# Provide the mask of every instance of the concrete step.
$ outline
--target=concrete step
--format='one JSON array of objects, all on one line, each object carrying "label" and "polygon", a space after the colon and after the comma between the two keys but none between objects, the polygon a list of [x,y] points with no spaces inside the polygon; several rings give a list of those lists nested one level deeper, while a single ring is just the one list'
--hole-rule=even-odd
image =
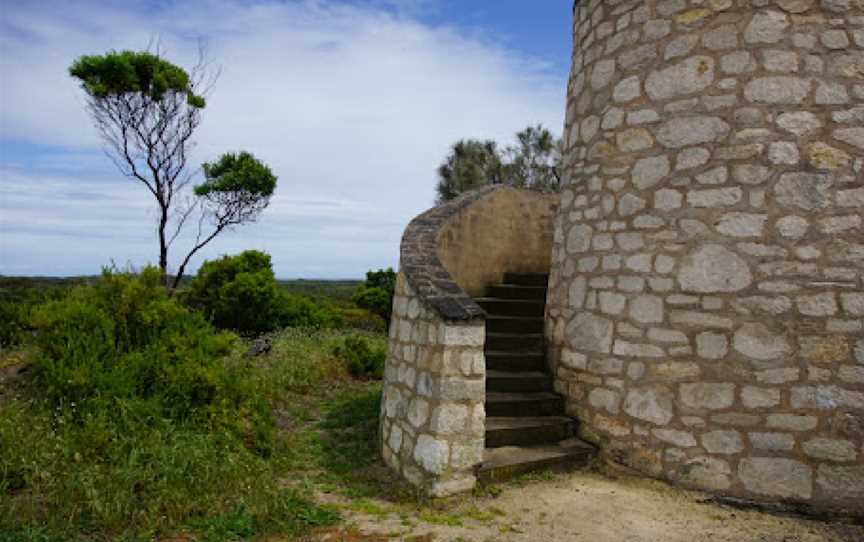
[{"label": "concrete step", "polygon": [[486,320],[486,329],[487,333],[544,333],[544,319],[540,317],[520,317],[489,315]]},{"label": "concrete step", "polygon": [[546,371],[545,355],[539,351],[514,352],[487,350],[485,353],[487,371],[492,370],[515,372],[538,371]]},{"label": "concrete step", "polygon": [[544,445],[532,446],[509,446],[497,448],[487,448],[484,452],[483,462],[478,473],[479,480],[483,483],[490,483],[501,482],[516,476],[532,472],[543,471],[552,471],[563,472],[587,465],[595,455],[596,451],[594,447],[576,438]]},{"label": "concrete step", "polygon": [[547,286],[548,282],[548,274],[530,273],[504,273],[503,283],[527,286]]},{"label": "concrete step", "polygon": [[545,309],[545,302],[536,300],[516,300],[484,297],[475,299],[476,302],[490,315],[530,317],[543,317]]},{"label": "concrete step", "polygon": [[491,351],[508,351],[512,352],[535,351],[543,350],[544,338],[542,333],[535,334],[519,333],[491,333],[487,331],[485,343],[485,348]]},{"label": "concrete step", "polygon": [[503,392],[507,393],[520,392],[551,392],[553,388],[552,380],[549,376],[542,372],[511,372],[505,371],[487,370],[486,377],[486,388],[487,392]]},{"label": "concrete step", "polygon": [[545,286],[526,286],[510,284],[498,284],[487,288],[486,297],[506,299],[520,299],[540,301],[545,301],[547,290]]},{"label": "concrete step", "polygon": [[497,448],[507,446],[525,446],[549,444],[570,438],[575,434],[576,425],[574,420],[568,417],[560,416],[518,417],[490,417],[486,417],[486,448]]},{"label": "concrete step", "polygon": [[562,415],[564,411],[564,402],[561,396],[554,393],[546,392],[517,393],[511,392],[487,392],[485,405],[486,415],[492,417],[537,417]]}]

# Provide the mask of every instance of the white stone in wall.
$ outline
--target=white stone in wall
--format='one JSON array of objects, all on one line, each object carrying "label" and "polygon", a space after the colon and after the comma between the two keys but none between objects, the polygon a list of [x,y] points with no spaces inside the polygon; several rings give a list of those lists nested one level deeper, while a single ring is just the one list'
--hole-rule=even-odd
[{"label": "white stone in wall", "polygon": [[616,85],[612,95],[615,102],[628,102],[641,96],[641,79],[637,76],[632,76],[622,80]]},{"label": "white stone in wall", "polygon": [[800,312],[805,315],[810,316],[830,316],[835,315],[838,309],[835,295],[832,293],[825,293],[808,296],[800,296],[796,298],[796,303]]},{"label": "white stone in wall", "polygon": [[633,182],[636,187],[642,190],[649,188],[655,185],[670,173],[670,163],[668,157],[662,155],[638,160],[635,164],[631,173]]},{"label": "white stone in wall", "polygon": [[721,359],[725,357],[728,352],[728,340],[725,334],[721,334],[712,332],[704,332],[697,335],[696,340],[697,352],[700,357],[708,359]]},{"label": "white stone in wall", "polygon": [[680,476],[682,481],[704,489],[724,490],[729,488],[731,484],[729,478],[731,474],[731,470],[727,462],[717,458],[705,456],[699,456],[689,460],[684,464],[680,470]]},{"label": "white stone in wall", "polygon": [[673,419],[673,409],[674,399],[671,391],[664,387],[654,387],[650,388],[633,388],[629,390],[624,405],[624,411],[632,417],[657,425],[663,426],[668,424]]},{"label": "white stone in wall", "polygon": [[688,407],[698,409],[705,409],[718,410],[730,407],[734,402],[735,388],[734,384],[720,383],[698,382],[700,383],[685,383],[680,386],[680,397],[683,404]]},{"label": "white stone in wall", "polygon": [[773,388],[761,388],[753,386],[746,386],[742,388],[741,394],[742,402],[746,408],[751,409],[769,408],[776,406],[780,403],[781,394],[779,389]]},{"label": "white stone in wall", "polygon": [[764,229],[768,216],[763,214],[757,214],[736,212],[734,213],[728,213],[722,216],[715,227],[722,234],[734,237],[758,237],[763,235]]},{"label": "white stone in wall", "polygon": [[844,499],[849,502],[864,499],[864,465],[842,466],[824,464],[819,466],[816,482],[820,489],[831,497],[836,498]]},{"label": "white stone in wall", "polygon": [[655,437],[663,441],[682,448],[695,447],[697,443],[692,433],[679,430],[669,429],[655,429],[651,432]]},{"label": "white stone in wall", "polygon": [[775,360],[791,354],[792,349],[785,336],[771,332],[764,323],[749,323],[743,325],[735,334],[733,340],[733,346],[736,351],[749,358],[761,361]]},{"label": "white stone in wall", "polygon": [[662,125],[657,132],[657,140],[666,148],[679,148],[692,145],[717,141],[724,138],[730,130],[730,126],[723,120],[717,117],[701,116],[692,116],[688,117],[676,117]]},{"label": "white stone in wall", "polygon": [[805,431],[811,431],[816,428],[819,422],[816,417],[806,415],[786,414],[768,414],[766,421],[767,428],[802,432]]},{"label": "white stone in wall", "polygon": [[839,141],[841,141],[857,147],[864,150],[864,128],[858,127],[853,128],[834,129],[833,137]]},{"label": "white stone in wall", "polygon": [[774,187],[775,196],[777,201],[781,206],[790,207],[797,207],[808,211],[812,211],[827,207],[832,204],[832,189],[834,185],[834,177],[829,174],[820,174],[804,172],[793,172],[782,175]]},{"label": "white stone in wall", "polygon": [[777,458],[750,457],[742,459],[739,464],[738,475],[745,487],[751,492],[774,497],[810,499],[812,493],[812,473],[811,468],[802,463],[791,459]]},{"label": "white stone in wall", "polygon": [[748,101],[769,104],[800,104],[805,101],[811,90],[812,84],[810,80],[791,76],[772,76],[755,79],[746,85],[744,94]]},{"label": "white stone in wall", "polygon": [[775,43],[779,41],[784,37],[785,31],[789,24],[787,16],[781,12],[771,10],[754,14],[749,25],[748,25],[744,35],[745,41],[752,44]]},{"label": "white stone in wall", "polygon": [[701,438],[702,444],[705,449],[708,453],[729,455],[738,453],[742,451],[744,447],[740,433],[732,430],[717,430],[703,434]]},{"label": "white stone in wall", "polygon": [[571,228],[567,238],[567,253],[574,254],[588,251],[591,245],[591,241],[593,230],[590,226],[584,225],[576,225]]},{"label": "white stone in wall", "polygon": [[677,277],[683,290],[702,293],[731,292],[739,291],[747,287],[752,283],[753,277],[748,265],[741,257],[721,245],[713,244],[707,244],[698,248],[686,257],[680,265]]},{"label": "white stone in wall", "polygon": [[777,118],[777,124],[783,129],[798,136],[802,136],[821,129],[822,123],[817,116],[808,111],[800,111],[796,112],[791,112],[780,114]]},{"label": "white stone in wall", "polygon": [[422,427],[427,422],[429,411],[429,403],[422,398],[416,397],[411,400],[408,409],[408,420],[411,425],[416,428]]},{"label": "white stone in wall", "polygon": [[802,450],[809,456],[815,458],[838,462],[848,462],[853,461],[857,458],[858,454],[853,443],[846,440],[823,438],[813,438],[802,443]]},{"label": "white stone in wall", "polygon": [[748,51],[736,51],[723,56],[720,61],[720,67],[722,72],[729,74],[741,74],[754,71],[756,67],[756,63],[752,54]]},{"label": "white stone in wall", "polygon": [[641,323],[661,323],[664,319],[664,305],[663,301],[660,297],[651,295],[644,295],[636,298],[630,303],[629,315],[631,319]]},{"label": "white stone in wall", "polygon": [[705,89],[713,83],[715,76],[714,58],[706,56],[694,56],[679,63],[651,73],[646,80],[646,91],[651,99],[659,101],[694,93]]},{"label": "white stone in wall", "polygon": [[615,415],[619,413],[621,398],[619,393],[615,391],[603,388],[595,388],[590,392],[588,399],[590,405],[595,408],[604,410],[611,414]]},{"label": "white stone in wall", "polygon": [[478,347],[483,345],[485,341],[485,325],[457,325],[445,324],[440,331],[440,339],[441,343],[449,346],[474,346]]},{"label": "white stone in wall", "polygon": [[683,194],[677,190],[669,189],[662,189],[655,192],[654,199],[654,208],[660,210],[669,210],[681,208],[683,203]]},{"label": "white stone in wall", "polygon": [[419,437],[415,446],[413,456],[414,460],[428,472],[432,474],[441,474],[447,469],[449,461],[449,445],[446,441],[437,439],[429,435],[424,434]]},{"label": "white stone in wall", "polygon": [[748,437],[754,449],[770,451],[789,451],[793,449],[795,444],[795,440],[793,436],[785,433],[759,432],[748,433]]},{"label": "white stone in wall", "polygon": [[567,327],[566,332],[569,344],[573,349],[601,353],[611,353],[613,334],[613,324],[611,320],[599,317],[587,312],[583,312],[576,315]]},{"label": "white stone in wall", "polygon": [[777,4],[783,9],[791,13],[803,13],[811,9],[815,5],[815,0],[777,0]]},{"label": "white stone in wall", "polygon": [[770,145],[768,153],[768,157],[771,163],[778,165],[797,165],[800,161],[800,154],[797,146],[791,142],[775,142]]}]

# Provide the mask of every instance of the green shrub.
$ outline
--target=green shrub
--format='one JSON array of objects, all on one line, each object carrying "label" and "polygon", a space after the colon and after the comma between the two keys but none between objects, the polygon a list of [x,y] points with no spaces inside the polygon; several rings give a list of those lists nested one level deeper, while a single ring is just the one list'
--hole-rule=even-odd
[{"label": "green shrub", "polygon": [[386,358],[386,348],[373,345],[365,338],[360,336],[349,336],[340,344],[336,345],[333,350],[333,354],[344,361],[350,374],[357,378],[363,378],[382,379],[384,371]]},{"label": "green shrub", "polygon": [[[34,367],[28,386],[34,399],[0,405],[0,502],[0,533],[8,524],[47,525],[61,533],[69,524],[80,530],[136,529],[136,522],[162,518],[169,526],[246,502],[266,518],[282,493],[267,461],[277,447],[274,416],[266,395],[259,393],[260,372],[232,354],[238,338],[229,332],[217,332],[205,318],[167,295],[157,268],[147,268],[139,275],[106,271],[97,283],[75,287],[66,298],[48,302],[34,309],[35,344]],[[9,498],[17,493],[39,495],[39,499]]]},{"label": "green shrub", "polygon": [[22,343],[25,336],[26,314],[26,308],[21,304],[9,302],[0,302],[0,351],[18,346]]},{"label": "green shrub", "polygon": [[234,376],[221,360],[231,351],[236,339],[229,333],[217,333],[201,315],[184,307],[166,295],[158,269],[148,267],[140,275],[122,274],[106,271],[101,280],[92,285],[76,287],[66,298],[46,303],[34,310],[32,322],[37,331],[35,342],[40,351],[36,359],[37,377],[45,397],[57,404],[76,403],[79,409],[92,406],[92,410],[111,409],[118,400],[148,401],[151,407],[158,407],[160,415],[175,419],[210,415],[206,410],[224,401],[235,403],[248,401],[236,387]]},{"label": "green shrub", "polygon": [[302,297],[288,294],[278,290],[272,268],[270,256],[259,251],[246,251],[236,256],[225,256],[217,260],[204,262],[183,297],[189,305],[202,311],[213,324],[222,329],[231,329],[246,334],[257,334],[288,326],[309,327],[337,327],[342,321],[335,312]]},{"label": "green shrub", "polygon": [[359,286],[352,299],[356,305],[369,311],[381,317],[385,321],[385,326],[389,329],[394,294],[397,275],[392,268],[367,272],[365,283]]}]

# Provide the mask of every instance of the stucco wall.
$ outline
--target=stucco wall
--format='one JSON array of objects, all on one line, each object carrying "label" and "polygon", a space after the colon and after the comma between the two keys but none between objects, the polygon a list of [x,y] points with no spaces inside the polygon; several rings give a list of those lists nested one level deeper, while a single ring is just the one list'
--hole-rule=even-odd
[{"label": "stucco wall", "polygon": [[829,511],[864,513],[864,233],[864,160],[864,2],[857,0],[583,0],[575,7],[573,68],[568,91],[566,134],[569,186],[563,191],[556,223],[546,331],[558,390],[567,396],[568,411],[581,419],[583,436],[600,444],[608,458],[661,478],[737,498],[802,503]]},{"label": "stucco wall", "polygon": [[549,270],[552,245],[553,219],[559,196],[502,187],[470,206],[463,209],[450,218],[438,236],[438,256],[458,285],[471,296],[481,296],[488,285],[500,282],[505,272],[545,273]]}]

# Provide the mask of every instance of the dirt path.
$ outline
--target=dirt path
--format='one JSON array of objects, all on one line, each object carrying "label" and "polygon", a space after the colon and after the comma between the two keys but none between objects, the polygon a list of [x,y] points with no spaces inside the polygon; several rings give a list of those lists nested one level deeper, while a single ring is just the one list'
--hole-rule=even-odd
[{"label": "dirt path", "polygon": [[[360,507],[355,503],[347,513],[349,527],[316,535],[315,540],[346,541],[367,541],[390,540],[482,542],[501,541],[560,542],[703,542],[805,542],[838,541],[861,542],[864,538],[864,527],[836,524],[735,509],[705,502],[706,495],[674,488],[659,482],[620,474],[607,475],[591,472],[578,472],[545,480],[502,486],[500,494],[471,497],[438,511],[393,509],[384,501],[365,501]],[[326,500],[340,502],[337,498],[330,496]]]}]

